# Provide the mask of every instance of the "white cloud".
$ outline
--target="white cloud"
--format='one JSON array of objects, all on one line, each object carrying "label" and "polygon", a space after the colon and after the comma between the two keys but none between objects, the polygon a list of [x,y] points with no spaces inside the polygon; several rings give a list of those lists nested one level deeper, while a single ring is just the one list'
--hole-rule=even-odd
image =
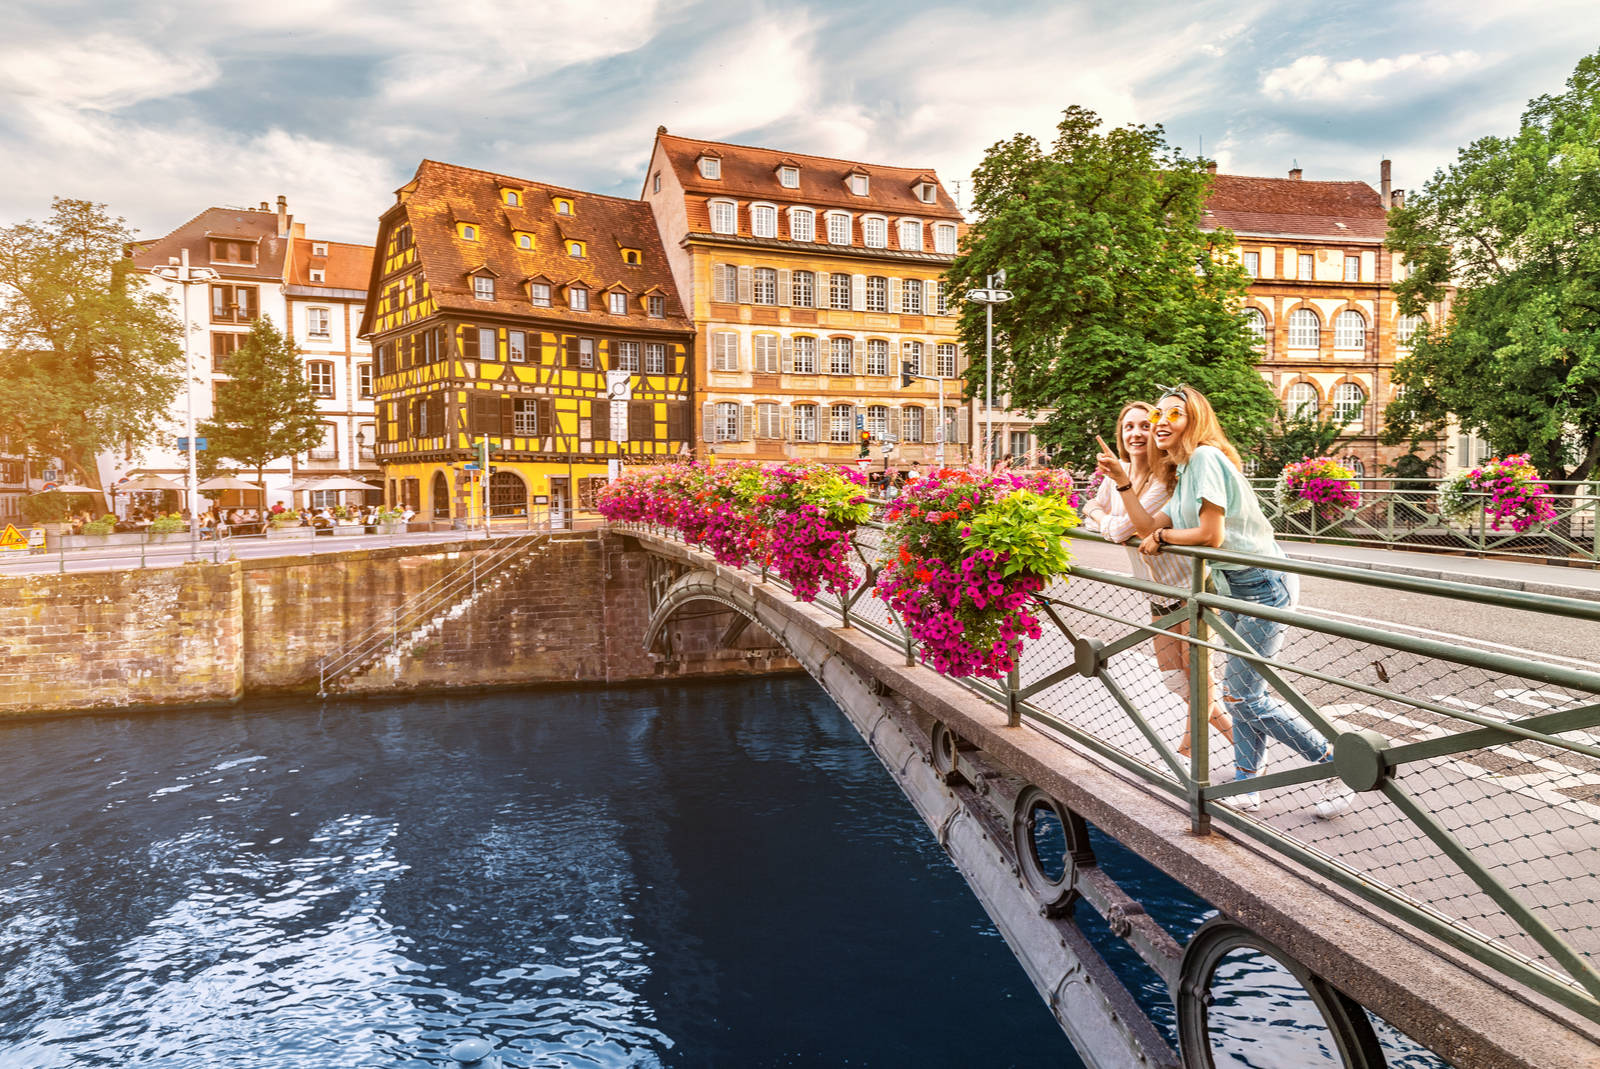
[{"label": "white cloud", "polygon": [[1415,53],[1369,61],[1361,59],[1333,62],[1321,55],[1306,55],[1285,66],[1270,71],[1262,78],[1261,89],[1270,98],[1276,100],[1372,101],[1380,98],[1376,91],[1379,83],[1403,74],[1425,79],[1436,79],[1465,73],[1483,65],[1484,61],[1476,52],[1460,51],[1452,53]]},{"label": "white cloud", "polygon": [[215,82],[220,70],[214,61],[202,55],[175,55],[161,52],[135,40],[109,34],[96,34],[80,40],[60,40],[48,43],[31,42],[24,38],[13,38],[0,53],[0,96],[28,108],[64,107],[110,111],[143,101],[199,90]]}]

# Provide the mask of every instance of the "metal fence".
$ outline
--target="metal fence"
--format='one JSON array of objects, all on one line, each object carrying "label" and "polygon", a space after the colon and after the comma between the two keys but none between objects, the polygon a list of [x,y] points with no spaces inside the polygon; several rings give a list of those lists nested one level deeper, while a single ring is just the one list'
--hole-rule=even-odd
[{"label": "metal fence", "polygon": [[[1221,551],[1173,548],[1194,565],[1188,588],[1165,587],[1109,567],[1078,566],[1035,598],[1044,636],[1029,644],[1007,681],[964,680],[968,689],[1007,710],[1013,724],[1028,723],[1170,794],[1186,808],[1196,831],[1222,823],[1593,1020],[1600,1017],[1600,670],[1569,657],[1545,661],[1506,653],[1488,643],[1443,641],[1433,632],[1371,626],[1337,612],[1272,607],[1219,595],[1208,581],[1210,565],[1263,566],[1314,580],[1343,584],[1353,597],[1371,588],[1503,610],[1507,628],[1560,617],[1590,629],[1600,622],[1600,603]],[[1230,657],[1254,669],[1273,703],[1299,721],[1316,751],[1326,748],[1334,760],[1313,764],[1274,742],[1257,778],[1235,781],[1232,750],[1206,723],[1210,704],[1200,684]],[[857,531],[857,587],[844,599],[825,595],[815,603],[916,661],[916,642],[872,591],[883,528],[869,523]],[[1191,680],[1182,696],[1164,685],[1152,642],[1157,638],[1179,644]],[[1322,820],[1315,805],[1334,802],[1345,784],[1357,789],[1344,811]],[[1279,626],[1282,644],[1245,642],[1265,624]],[[1190,757],[1179,755],[1177,741],[1187,728],[1195,742]],[[1152,620],[1155,601],[1178,607]]]},{"label": "metal fence", "polygon": [[1488,495],[1478,495],[1478,513],[1464,522],[1444,517],[1439,511],[1438,480],[1362,480],[1360,508],[1332,512],[1306,507],[1295,513],[1279,507],[1275,480],[1253,480],[1262,507],[1281,539],[1355,545],[1375,545],[1400,549],[1600,561],[1600,482],[1550,482],[1555,518],[1518,534],[1507,523],[1496,529]]}]

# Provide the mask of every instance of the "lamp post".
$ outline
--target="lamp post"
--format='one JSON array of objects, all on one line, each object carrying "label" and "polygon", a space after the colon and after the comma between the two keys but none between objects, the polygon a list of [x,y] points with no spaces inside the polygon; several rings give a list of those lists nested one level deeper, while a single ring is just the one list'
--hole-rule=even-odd
[{"label": "lamp post", "polygon": [[149,268],[150,274],[180,287],[183,324],[183,349],[185,361],[186,420],[185,424],[188,468],[187,502],[189,511],[191,539],[198,540],[199,526],[197,500],[197,465],[194,411],[192,358],[190,348],[191,329],[188,306],[188,293],[191,286],[208,284],[220,278],[218,272],[208,267],[190,267],[189,262],[189,251],[184,247],[179,258],[170,258],[167,266]]},{"label": "lamp post", "polygon": [[984,305],[986,321],[985,389],[986,418],[984,443],[985,465],[986,469],[992,466],[992,431],[993,413],[992,350],[993,346],[992,315],[993,306],[1011,300],[1014,294],[1002,288],[1006,282],[1006,272],[1002,268],[986,277],[986,288],[967,291],[966,298]]},{"label": "lamp post", "polygon": [[[354,461],[353,469],[359,472],[362,461],[364,460],[363,454],[365,442],[365,435],[360,425],[358,425],[355,438],[357,447],[357,451]],[[360,504],[364,510],[367,503],[364,499]]]}]

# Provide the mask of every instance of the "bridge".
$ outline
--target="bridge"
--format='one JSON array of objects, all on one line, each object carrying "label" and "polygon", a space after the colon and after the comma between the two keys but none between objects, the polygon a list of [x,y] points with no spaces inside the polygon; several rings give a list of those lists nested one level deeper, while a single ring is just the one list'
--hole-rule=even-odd
[{"label": "bridge", "polygon": [[[1094,1067],[1213,1066],[1212,988],[1222,963],[1243,950],[1270,956],[1301,984],[1326,1024],[1335,1055],[1351,1068],[1388,1065],[1374,1015],[1457,1067],[1600,1067],[1600,674],[1574,658],[1547,659],[1306,609],[1274,609],[1206,592],[1206,565],[1260,563],[1343,589],[1355,603],[1417,597],[1484,607],[1600,633],[1600,603],[1299,561],[1268,560],[1216,550],[1174,550],[1193,564],[1188,589],[1140,581],[1115,568],[1120,551],[1083,537],[1070,581],[1053,583],[1037,599],[1048,626],[1005,681],[950,679],[921,664],[916,643],[872,592],[881,528],[869,522],[855,531],[857,588],[804,604],[756,565],[729,568],[660,528],[618,526],[648,554],[649,648],[670,655],[682,621],[724,613],[724,646],[755,624],[789,652],[835,699],[921,814],[988,912],[1085,1061]],[[1193,677],[1205,678],[1212,656],[1241,655],[1255,665],[1279,700],[1302,714],[1335,749],[1332,763],[1310,766],[1282,752],[1249,786],[1260,793],[1260,808],[1246,807],[1228,753],[1213,752],[1198,687],[1184,699],[1162,686],[1149,639],[1183,621]],[[1090,824],[1197,893],[1219,912],[1182,945],[1096,864]],[[1176,1050],[1077,923],[1083,910],[1095,911],[1167,988],[1177,1017]],[[1229,609],[1289,625],[1289,641],[1275,657],[1259,657],[1219,615]],[[1309,809],[1330,782],[1357,791],[1349,812],[1321,821]],[[1186,724],[1196,730],[1190,758],[1174,750]],[[1179,606],[1152,624],[1149,597]]]}]

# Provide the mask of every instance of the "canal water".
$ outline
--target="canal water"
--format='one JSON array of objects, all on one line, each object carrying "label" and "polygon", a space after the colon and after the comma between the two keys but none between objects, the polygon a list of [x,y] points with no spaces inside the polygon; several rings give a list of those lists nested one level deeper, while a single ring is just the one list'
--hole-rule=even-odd
[{"label": "canal water", "polygon": [[[373,1067],[442,1065],[450,1046],[471,1035],[491,1039],[509,1067],[1076,1067],[1082,1064],[964,882],[844,716],[808,677],[337,703],[255,700],[231,709],[32,720],[0,726],[0,1067],[123,1066]],[[1103,863],[1181,937],[1210,914],[1203,902],[1102,838]],[[1305,1049],[1277,1038],[1229,1064],[1272,1065]],[[1147,982],[1138,994],[1159,1015],[1166,996]],[[1272,992],[1272,976],[1248,974],[1245,985]],[[1122,944],[1094,932],[1110,954]]]}]

